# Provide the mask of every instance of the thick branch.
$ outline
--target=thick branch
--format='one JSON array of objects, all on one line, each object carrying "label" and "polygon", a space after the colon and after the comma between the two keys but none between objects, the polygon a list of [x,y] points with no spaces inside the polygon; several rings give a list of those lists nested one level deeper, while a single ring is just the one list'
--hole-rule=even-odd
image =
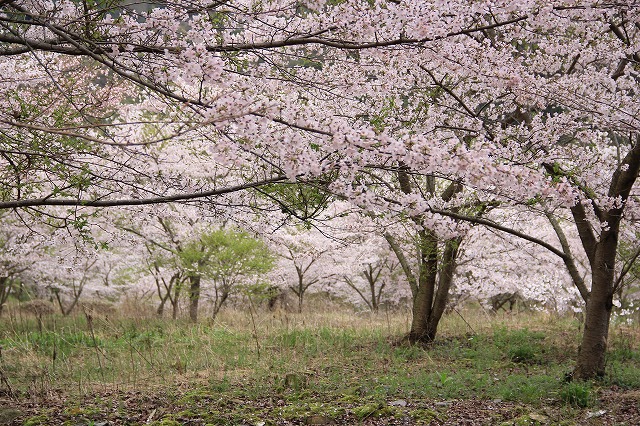
[{"label": "thick branch", "polygon": [[592,265],[595,260],[595,254],[597,242],[594,232],[589,221],[586,216],[584,205],[579,202],[570,208],[578,233],[590,264]]},{"label": "thick branch", "polygon": [[201,199],[208,198],[259,187],[265,185],[280,182],[285,182],[288,180],[286,176],[277,176],[272,178],[245,184],[237,185],[215,190],[189,193],[182,193],[159,197],[132,199],[100,200],[74,199],[56,199],[49,196],[41,198],[17,200],[12,201],[0,202],[0,210],[27,207],[50,206],[69,206],[102,207],[132,206],[160,204]]},{"label": "thick branch", "polygon": [[414,299],[417,293],[418,287],[417,281],[406,258],[402,249],[392,235],[386,232],[384,235],[384,237],[395,254],[407,278],[412,294]]},{"label": "thick branch", "polygon": [[622,284],[625,277],[631,270],[637,260],[640,256],[640,247],[638,247],[634,254],[631,257],[625,264],[619,276],[616,280],[613,287],[613,294],[619,289]]},{"label": "thick branch", "polygon": [[[392,40],[358,41],[353,41],[309,36],[304,34],[280,40],[274,40],[252,43],[234,43],[227,45],[207,45],[207,50],[211,52],[235,52],[257,50],[276,49],[285,47],[307,45],[318,45],[347,50],[359,50],[406,45],[417,45],[461,35],[467,35],[513,24],[526,20],[528,15],[516,17],[508,20],[482,26],[453,31],[441,36],[420,38],[406,38],[401,36]],[[122,47],[124,43],[94,43],[93,48],[81,47],[75,40],[71,40],[63,34],[52,29],[62,39],[43,42],[32,39],[25,39],[4,34],[0,36],[0,40],[9,43],[27,46],[35,49],[49,51],[71,55],[102,55],[112,51],[112,46]],[[184,48],[164,45],[155,46],[134,44],[130,50],[134,53],[155,53],[162,54],[166,52],[177,53],[181,52]],[[29,15],[42,25],[41,19],[36,15],[32,14],[20,7],[14,6],[20,11]],[[331,28],[323,31],[335,30],[338,28]],[[75,39],[82,39],[75,34]],[[71,43],[70,47],[64,43]]]},{"label": "thick branch", "polygon": [[428,211],[444,216],[459,220],[482,225],[504,232],[534,243],[550,251],[563,259],[567,256],[565,253],[552,245],[540,239],[531,236],[527,234],[499,224],[488,219],[473,216],[469,216],[458,213],[431,207]]},{"label": "thick branch", "polygon": [[583,279],[578,270],[571,252],[571,249],[565,234],[557,219],[549,212],[545,212],[545,214],[553,228],[561,245],[563,251],[566,255],[563,260],[571,278],[574,284],[577,288],[583,300],[587,303],[589,296],[589,291],[586,286]]}]

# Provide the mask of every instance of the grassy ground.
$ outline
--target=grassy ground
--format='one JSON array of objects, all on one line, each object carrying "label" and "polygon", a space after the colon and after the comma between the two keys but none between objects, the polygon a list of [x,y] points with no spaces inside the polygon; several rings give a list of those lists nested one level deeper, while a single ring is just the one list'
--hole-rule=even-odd
[{"label": "grassy ground", "polygon": [[23,424],[114,425],[119,424],[190,425],[219,424],[262,425],[291,424],[493,424],[500,425],[561,424],[569,425],[640,424],[640,326],[613,327],[606,378],[596,383],[567,382],[581,334],[576,320],[537,313],[490,315],[476,308],[445,316],[438,342],[426,348],[396,344],[408,328],[409,313],[355,314],[347,310],[332,309],[301,313],[259,313],[253,316],[237,311],[224,311],[214,325],[205,321],[199,324],[155,318],[138,309],[135,314],[88,318],[81,314],[69,318],[53,317],[38,320],[15,313],[0,320],[0,424]]}]

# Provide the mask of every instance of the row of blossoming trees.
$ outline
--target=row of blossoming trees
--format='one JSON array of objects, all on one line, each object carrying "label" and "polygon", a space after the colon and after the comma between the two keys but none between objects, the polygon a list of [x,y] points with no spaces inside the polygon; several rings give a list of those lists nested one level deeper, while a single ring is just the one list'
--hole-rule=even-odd
[{"label": "row of blossoming trees", "polygon": [[[141,6],[118,0],[86,1],[0,0],[0,55],[1,209],[12,209],[21,219],[77,231],[86,238],[95,209],[176,202],[190,202],[218,221],[268,214],[276,228],[283,217],[313,222],[332,197],[347,201],[379,226],[411,289],[414,313],[409,339],[416,342],[433,340],[462,248],[478,227],[507,235],[516,244],[533,244],[556,257],[587,307],[585,327],[575,374],[584,379],[603,373],[613,297],[632,270],[627,262],[639,256],[631,238],[624,259],[617,255],[620,241],[637,233],[638,208],[636,182],[640,165],[638,81],[640,10],[634,2],[564,1],[409,1],[177,0]],[[393,230],[400,225],[413,240],[418,262],[414,265]],[[539,234],[515,220],[520,217],[544,219],[555,233]]]}]

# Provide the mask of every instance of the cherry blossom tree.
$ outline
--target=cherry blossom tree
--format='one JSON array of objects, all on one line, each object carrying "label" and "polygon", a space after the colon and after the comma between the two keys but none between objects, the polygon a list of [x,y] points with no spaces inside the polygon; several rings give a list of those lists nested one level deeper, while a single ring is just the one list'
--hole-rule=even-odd
[{"label": "cherry blossom tree", "polygon": [[382,305],[398,305],[402,300],[410,298],[409,287],[401,278],[399,264],[384,238],[380,234],[363,232],[361,235],[351,238],[348,244],[333,253],[333,258],[337,265],[342,268],[342,275],[337,277],[331,290],[355,304],[364,304],[373,312],[378,312]]},{"label": "cherry blossom tree", "polygon": [[34,230],[24,227],[18,217],[10,212],[5,212],[0,217],[3,225],[0,237],[0,316],[10,295],[19,293],[19,287],[23,287],[26,282],[33,280],[32,267],[43,253],[43,244]]},{"label": "cherry blossom tree", "polygon": [[291,226],[281,229],[276,233],[271,235],[270,239],[275,251],[280,259],[279,265],[272,273],[272,281],[288,290],[292,291],[296,297],[298,312],[302,312],[305,295],[310,288],[315,285],[326,283],[336,275],[336,265],[332,262],[331,253],[339,244],[316,229],[306,229],[300,226]]}]

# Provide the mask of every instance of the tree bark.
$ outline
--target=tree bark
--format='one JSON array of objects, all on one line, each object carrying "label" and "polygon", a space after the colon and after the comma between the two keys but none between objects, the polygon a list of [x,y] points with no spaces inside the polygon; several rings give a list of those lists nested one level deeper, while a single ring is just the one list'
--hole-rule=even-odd
[{"label": "tree bark", "polygon": [[170,299],[172,304],[172,318],[173,320],[177,319],[179,308],[179,302],[182,286],[182,281],[178,280],[175,285],[174,290],[174,295],[172,299]]},{"label": "tree bark", "polygon": [[450,239],[445,242],[442,264],[438,279],[438,286],[431,314],[428,321],[427,328],[427,336],[431,341],[435,340],[439,323],[446,308],[449,296],[449,291],[453,281],[456,265],[458,250],[462,238],[458,238]]},{"label": "tree bark", "polygon": [[228,291],[223,290],[219,298],[217,297],[215,302],[214,303],[213,311],[212,316],[212,320],[215,320],[223,305],[227,299],[229,295]]},{"label": "tree bark", "polygon": [[166,295],[165,297],[162,298],[161,297],[160,302],[156,310],[156,316],[160,317],[161,319],[164,313],[164,307],[166,303],[167,299]]},{"label": "tree bark", "polygon": [[193,275],[189,277],[190,282],[189,297],[190,302],[189,309],[189,313],[190,319],[193,323],[197,322],[198,313],[198,309],[200,294],[200,287],[201,275]]},{"label": "tree bark", "polygon": [[614,266],[617,243],[617,238],[611,237],[605,241],[601,241],[598,245],[594,259],[595,264],[592,273],[592,289],[586,308],[585,325],[574,374],[576,379],[587,379],[605,375],[605,359],[612,306],[614,273],[613,264]]},{"label": "tree bark", "polygon": [[12,283],[9,277],[0,277],[0,316],[2,315],[4,306],[11,292],[12,288]]},{"label": "tree bark", "polygon": [[413,311],[411,329],[408,338],[411,343],[416,343],[420,342],[427,343],[433,341],[429,335],[428,324],[432,309],[432,305],[435,292],[438,264],[438,239],[432,232],[422,229],[419,233],[420,242],[419,246],[420,252],[420,259],[418,285],[417,291],[413,301]]}]

